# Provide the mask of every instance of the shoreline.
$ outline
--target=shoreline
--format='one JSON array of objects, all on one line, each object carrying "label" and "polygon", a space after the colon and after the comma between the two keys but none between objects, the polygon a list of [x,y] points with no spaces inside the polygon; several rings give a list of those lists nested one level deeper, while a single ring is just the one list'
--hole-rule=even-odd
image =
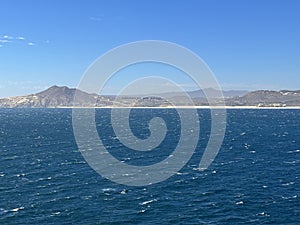
[{"label": "shoreline", "polygon": [[90,107],[70,106],[59,106],[55,107],[0,107],[0,109],[74,109],[124,109],[129,109],[127,108],[134,109],[184,109],[259,109],[274,109],[274,110],[278,109],[282,110],[286,109],[290,110],[291,109],[300,109],[300,106],[294,106],[276,107],[272,107],[268,106],[264,107],[252,106],[161,106],[157,107],[149,106],[150,107],[142,106],[135,107],[123,106],[108,106],[98,107],[100,106],[94,107]]},{"label": "shoreline", "polygon": [[94,107],[80,107],[66,106],[63,106],[59,107],[50,107],[53,108],[68,108],[87,109],[91,108],[100,109],[108,109],[121,108],[119,109],[125,108],[123,109],[127,108],[134,109],[134,108],[139,109],[172,109],[176,108],[185,109],[300,109],[300,106],[296,106],[276,107],[267,107],[247,106],[175,106],[155,107],[120,107],[114,106]]}]

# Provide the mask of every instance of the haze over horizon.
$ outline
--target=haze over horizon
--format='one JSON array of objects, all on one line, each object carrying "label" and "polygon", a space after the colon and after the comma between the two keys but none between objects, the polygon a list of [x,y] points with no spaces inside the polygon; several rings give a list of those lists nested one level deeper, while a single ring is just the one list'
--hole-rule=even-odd
[{"label": "haze over horizon", "polygon": [[[46,1],[28,0],[24,1],[12,0],[2,2],[0,12],[0,97],[23,95],[35,93],[42,91],[53,85],[76,87],[85,71],[92,62],[107,51],[120,45],[139,40],[161,40],[173,42],[188,48],[200,56],[208,65],[214,73],[221,86],[225,90],[249,90],[266,89],[279,90],[284,89],[295,90],[299,89],[300,33],[299,25],[300,17],[300,2],[291,0],[241,1],[177,1],[151,1],[147,2],[133,1],[98,1],[94,0],[82,1]],[[162,67],[156,68],[151,65],[142,65],[134,69],[130,68],[121,75],[111,80],[105,92],[113,93],[119,89],[131,74],[133,79],[144,71],[161,72],[167,77],[172,78],[188,90],[195,89],[188,78],[179,76],[178,72]]]}]

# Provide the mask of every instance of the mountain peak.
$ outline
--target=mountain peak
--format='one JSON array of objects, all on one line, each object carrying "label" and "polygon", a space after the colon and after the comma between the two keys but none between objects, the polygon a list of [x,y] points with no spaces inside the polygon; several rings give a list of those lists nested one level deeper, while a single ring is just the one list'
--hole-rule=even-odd
[{"label": "mountain peak", "polygon": [[71,95],[75,95],[74,94],[76,90],[75,88],[70,88],[66,86],[60,86],[54,85],[45,90],[36,94],[36,95],[41,96],[50,96],[55,95],[55,96],[63,94]]},{"label": "mountain peak", "polygon": [[[144,106],[143,104],[153,105],[157,106],[161,105],[166,106],[165,102],[158,99],[150,99],[151,101],[145,103],[143,97],[139,96],[125,96],[117,101],[113,101],[115,96],[101,96],[94,94],[87,93],[75,88],[70,88],[66,86],[60,86],[54,85],[43,91],[38,93],[25,96],[20,96],[0,99],[0,108],[27,107],[33,108],[62,107],[70,107],[74,106],[79,107],[110,106],[114,104],[114,106],[130,107],[137,106]],[[243,91],[234,91],[224,94],[226,103],[226,105],[233,106],[300,106],[300,91],[295,90],[295,91],[284,90],[280,91],[262,90],[256,90],[243,95]],[[195,102],[196,105],[209,105],[201,89],[189,93],[191,97]],[[185,102],[175,93],[167,93],[180,105],[185,105]],[[218,104],[219,99],[213,99],[213,103]],[[209,89],[205,91],[213,92],[215,89]],[[76,93],[76,103],[73,101]]]}]

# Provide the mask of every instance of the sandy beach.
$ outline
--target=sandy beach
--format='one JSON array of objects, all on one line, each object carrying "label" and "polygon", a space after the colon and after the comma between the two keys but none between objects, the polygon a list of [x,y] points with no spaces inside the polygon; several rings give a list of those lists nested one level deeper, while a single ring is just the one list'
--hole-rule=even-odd
[{"label": "sandy beach", "polygon": [[173,109],[171,108],[190,109],[276,109],[300,109],[300,106],[296,106],[278,107],[266,107],[248,106],[176,106],[158,107],[124,107],[114,106],[96,107],[80,107],[66,106],[62,106],[60,107],[55,107],[58,108],[95,108],[99,109],[104,108],[102,109],[109,108],[107,109],[118,108],[125,108],[148,109],[164,109],[168,108]]}]

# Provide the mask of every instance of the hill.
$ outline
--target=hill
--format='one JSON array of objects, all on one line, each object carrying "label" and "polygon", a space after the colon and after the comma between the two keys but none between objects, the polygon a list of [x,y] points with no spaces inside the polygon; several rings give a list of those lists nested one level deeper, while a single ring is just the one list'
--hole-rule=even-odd
[{"label": "hill", "polygon": [[[0,98],[0,108],[45,108],[68,107],[76,106],[77,107],[96,107],[111,106],[112,104],[115,106],[131,107],[144,106],[168,106],[169,104],[163,98],[159,97],[126,96],[123,96],[114,102],[115,96],[101,96],[84,92],[75,88],[71,88],[64,86],[60,87],[55,85],[39,93],[29,95],[5,98]],[[260,107],[269,106],[300,106],[300,90],[295,91],[285,90],[278,91],[262,90],[249,92],[243,91],[236,91],[224,92],[226,105],[231,106],[256,106]],[[207,101],[203,93],[200,89],[199,91],[188,92],[191,97],[197,106],[208,105]],[[180,105],[184,106],[185,103],[182,97],[177,93],[167,93],[166,95],[174,100]],[[76,92],[79,97],[78,105],[74,105],[73,100]],[[221,99],[214,99],[214,103],[216,106]],[[212,94],[214,89],[209,89]]]}]

